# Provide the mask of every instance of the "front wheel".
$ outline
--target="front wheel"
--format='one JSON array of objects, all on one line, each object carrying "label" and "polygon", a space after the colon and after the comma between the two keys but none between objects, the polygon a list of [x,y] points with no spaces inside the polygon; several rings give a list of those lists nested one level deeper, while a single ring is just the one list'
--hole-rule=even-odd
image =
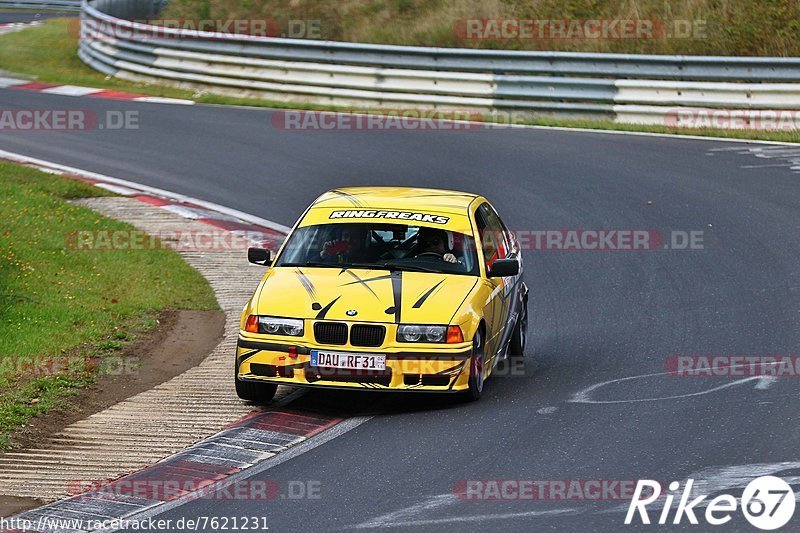
[{"label": "front wheel", "polygon": [[521,305],[520,314],[511,337],[509,349],[509,354],[511,357],[520,358],[524,357],[525,346],[526,347],[528,323],[527,300],[523,300]]},{"label": "front wheel", "polygon": [[469,360],[470,368],[470,373],[468,381],[468,389],[465,393],[465,397],[470,401],[476,401],[481,397],[484,384],[485,370],[484,348],[481,330],[478,330],[473,340],[473,353]]},{"label": "front wheel", "polygon": [[234,377],[236,393],[240,399],[256,403],[263,404],[269,403],[273,398],[277,390],[277,384],[243,381],[238,378],[238,366],[236,363]]}]

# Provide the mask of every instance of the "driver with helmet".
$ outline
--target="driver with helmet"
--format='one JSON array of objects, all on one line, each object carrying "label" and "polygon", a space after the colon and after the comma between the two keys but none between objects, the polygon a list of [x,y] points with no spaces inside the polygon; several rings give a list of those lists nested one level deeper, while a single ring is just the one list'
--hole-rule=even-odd
[{"label": "driver with helmet", "polygon": [[417,237],[417,242],[419,250],[414,257],[429,256],[436,256],[445,261],[451,263],[457,263],[458,259],[450,250],[448,234],[445,230],[435,228],[421,227],[418,232]]}]

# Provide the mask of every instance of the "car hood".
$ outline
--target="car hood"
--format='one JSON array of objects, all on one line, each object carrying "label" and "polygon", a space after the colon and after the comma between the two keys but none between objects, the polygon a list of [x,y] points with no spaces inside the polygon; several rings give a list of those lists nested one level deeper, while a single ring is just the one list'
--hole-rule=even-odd
[{"label": "car hood", "polygon": [[305,267],[278,267],[271,269],[265,278],[253,306],[258,314],[309,319],[343,320],[365,322],[388,322],[428,324],[447,324],[478,281],[478,277],[462,275],[361,269]]}]

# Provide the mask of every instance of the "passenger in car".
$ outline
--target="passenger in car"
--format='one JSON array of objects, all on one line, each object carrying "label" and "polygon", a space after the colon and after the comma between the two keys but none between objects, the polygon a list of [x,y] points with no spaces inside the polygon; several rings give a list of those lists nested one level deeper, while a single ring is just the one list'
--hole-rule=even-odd
[{"label": "passenger in car", "polygon": [[325,242],[319,258],[326,262],[339,263],[344,263],[359,262],[364,260],[364,244],[366,236],[366,229],[359,225],[347,225],[342,228],[340,238]]}]

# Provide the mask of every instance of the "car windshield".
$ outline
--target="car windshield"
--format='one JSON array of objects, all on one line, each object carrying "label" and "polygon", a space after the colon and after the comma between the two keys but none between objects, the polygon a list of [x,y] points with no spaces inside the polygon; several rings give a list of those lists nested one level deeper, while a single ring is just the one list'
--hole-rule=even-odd
[{"label": "car windshield", "polygon": [[437,228],[409,225],[361,222],[326,224],[301,227],[293,233],[274,266],[349,267],[471,275],[479,275],[475,242],[471,236]]}]

